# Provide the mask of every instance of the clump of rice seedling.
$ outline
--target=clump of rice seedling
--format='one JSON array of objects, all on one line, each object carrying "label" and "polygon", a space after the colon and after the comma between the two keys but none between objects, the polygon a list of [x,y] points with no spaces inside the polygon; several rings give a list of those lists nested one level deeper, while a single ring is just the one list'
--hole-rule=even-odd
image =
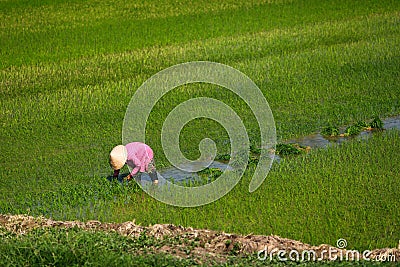
[{"label": "clump of rice seedling", "polygon": [[250,155],[248,161],[249,164],[257,164],[259,161],[259,155]]},{"label": "clump of rice seedling", "polygon": [[251,145],[250,148],[250,152],[254,154],[260,155],[261,153],[261,148],[259,148],[253,145]]},{"label": "clump of rice seedling", "polygon": [[215,159],[221,161],[229,161],[231,157],[230,154],[223,154],[221,155],[217,155]]},{"label": "clump of rice seedling", "polygon": [[202,177],[206,179],[209,182],[211,182],[215,180],[223,173],[220,169],[216,168],[206,168],[196,173],[198,174]]},{"label": "clump of rice seedling", "polygon": [[296,148],[297,147],[300,151],[307,153],[311,150],[311,147],[309,146],[305,146],[298,144],[294,144]]},{"label": "clump of rice seedling", "polygon": [[261,148],[258,147],[254,145],[251,145],[250,148],[250,153],[248,161],[249,164],[258,164],[260,155],[261,153]]},{"label": "clump of rice seedling", "polygon": [[362,129],[361,127],[356,125],[352,125],[352,126],[347,127],[344,134],[346,136],[354,136],[360,134]]},{"label": "clump of rice seedling", "polygon": [[[250,153],[248,161],[249,164],[253,163],[257,164],[259,160],[259,157],[261,153],[261,148],[259,148],[253,145],[251,145],[250,148]],[[229,161],[231,157],[230,154],[224,154],[220,155],[217,155],[215,159],[219,161],[225,162]]]},{"label": "clump of rice seedling", "polygon": [[297,155],[302,153],[308,148],[299,145],[297,144],[287,144],[281,143],[276,145],[276,154],[281,155]]},{"label": "clump of rice seedling", "polygon": [[335,126],[327,126],[329,127],[325,127],[321,132],[321,133],[323,136],[334,137],[339,135],[339,128]]},{"label": "clump of rice seedling", "polygon": [[346,128],[346,129],[343,135],[342,133],[340,136],[354,136],[358,135],[364,130],[382,130],[383,128],[383,123],[381,119],[377,116],[376,115],[373,119],[373,121],[369,123],[367,123],[364,121],[358,121],[357,123]]},{"label": "clump of rice seedling", "polygon": [[384,125],[381,119],[377,116],[376,115],[373,119],[373,120],[369,125],[372,129],[381,130],[383,130],[383,127]]},{"label": "clump of rice seedling", "polygon": [[368,128],[369,126],[369,124],[364,121],[359,121],[354,125],[356,126],[363,129],[364,128]]}]

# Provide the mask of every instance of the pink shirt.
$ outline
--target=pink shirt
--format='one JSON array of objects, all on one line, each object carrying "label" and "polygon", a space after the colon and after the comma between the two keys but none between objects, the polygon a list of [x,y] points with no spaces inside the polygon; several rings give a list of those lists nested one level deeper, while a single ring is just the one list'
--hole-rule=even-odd
[{"label": "pink shirt", "polygon": [[153,158],[153,152],[151,148],[147,145],[143,143],[139,142],[135,142],[125,145],[125,146],[127,150],[127,159],[126,164],[130,167],[132,168],[131,174],[132,176],[136,174],[140,171],[141,172],[145,172],[147,171],[147,167],[149,163]]}]

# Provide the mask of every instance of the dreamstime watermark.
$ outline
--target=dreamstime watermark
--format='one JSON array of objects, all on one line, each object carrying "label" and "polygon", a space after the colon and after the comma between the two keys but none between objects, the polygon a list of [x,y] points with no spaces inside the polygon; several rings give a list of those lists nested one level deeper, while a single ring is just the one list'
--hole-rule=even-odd
[{"label": "dreamstime watermark", "polygon": [[306,261],[320,261],[324,260],[337,261],[358,261],[362,260],[367,261],[371,261],[371,260],[383,262],[396,262],[396,255],[388,253],[384,253],[376,255],[372,258],[372,251],[368,250],[365,250],[361,252],[357,250],[346,250],[347,242],[346,240],[341,238],[337,240],[337,247],[329,247],[328,249],[314,250],[316,249],[301,250],[301,251],[294,249],[288,250],[273,248],[270,250],[266,247],[258,252],[257,255],[258,260],[264,261],[268,259],[271,261],[275,258],[279,261],[293,261],[297,262]]},{"label": "dreamstime watermark", "polygon": [[[186,187],[175,184],[159,176],[161,186],[153,187],[140,185],[144,191],[159,201],[172,205],[184,207],[193,207],[208,204],[220,198],[229,192],[240,180],[247,166],[250,148],[250,142],[248,134],[240,115],[232,107],[217,99],[206,97],[195,97],[179,104],[170,112],[163,123],[161,134],[161,142],[165,156],[173,166],[187,172],[197,172],[209,166],[217,155],[215,141],[205,137],[199,144],[200,158],[194,161],[187,159],[180,150],[180,133],[186,124],[197,118],[206,118],[214,120],[222,126],[229,135],[231,149],[230,160],[226,169],[215,181],[201,186],[193,187]],[[127,108],[124,119],[122,133],[122,144],[137,141],[146,143],[146,129],[147,121],[154,106],[166,94],[177,87],[195,83],[204,83],[219,87],[223,90],[229,90],[234,93],[244,101],[252,112],[258,123],[260,136],[261,152],[260,158],[249,185],[249,192],[253,192],[262,184],[270,169],[273,161],[276,138],[275,122],[269,105],[262,92],[250,78],[241,72],[229,66],[214,62],[199,61],[180,64],[165,69],[155,74],[142,84],[135,93]]]}]

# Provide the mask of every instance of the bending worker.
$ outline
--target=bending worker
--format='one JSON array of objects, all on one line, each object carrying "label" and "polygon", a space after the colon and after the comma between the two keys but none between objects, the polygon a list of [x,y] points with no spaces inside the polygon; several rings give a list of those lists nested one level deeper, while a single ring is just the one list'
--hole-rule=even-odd
[{"label": "bending worker", "polygon": [[139,142],[135,142],[124,145],[119,145],[113,148],[110,154],[110,165],[114,171],[113,177],[116,178],[118,177],[120,171],[125,164],[126,164],[133,169],[126,178],[129,182],[134,176],[139,183],[141,180],[141,174],[144,172],[148,173],[153,183],[154,184],[158,184],[158,179],[154,161],[153,156],[153,152],[151,148],[147,145],[143,143]]}]

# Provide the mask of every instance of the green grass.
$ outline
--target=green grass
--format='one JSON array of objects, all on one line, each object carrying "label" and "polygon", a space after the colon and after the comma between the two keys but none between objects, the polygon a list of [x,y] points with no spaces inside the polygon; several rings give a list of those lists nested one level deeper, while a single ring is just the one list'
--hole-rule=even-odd
[{"label": "green grass", "polygon": [[[247,188],[253,164],[240,185],[219,201],[200,208],[184,209],[169,207],[150,198],[133,185],[127,188],[105,183],[104,178],[109,175],[108,154],[112,147],[120,142],[122,123],[127,105],[137,88],[152,75],[169,66],[189,61],[206,60],[227,64],[245,73],[258,85],[267,99],[274,115],[279,141],[316,132],[328,125],[351,125],[377,116],[384,117],[400,114],[400,48],[400,1],[377,1],[256,1],[241,3],[226,0],[222,2],[208,1],[148,1],[144,3],[117,1],[0,1],[0,212],[43,214],[61,219],[99,219],[106,221],[136,220],[144,224],[165,222],[242,233],[276,234],[314,244],[335,242],[339,238],[346,238],[352,248],[366,248],[396,245],[399,239],[398,186],[399,138],[396,132],[386,133],[366,142],[356,142],[299,156],[274,167],[261,188],[249,195]],[[244,120],[253,145],[259,144],[257,122],[245,103],[232,93],[220,88],[201,84],[180,87],[166,95],[158,102],[149,119],[147,129],[150,144],[154,149],[159,168],[170,165],[161,149],[160,136],[162,123],[170,111],[181,102],[197,96],[215,97],[231,106]],[[221,155],[229,152],[226,132],[212,120],[200,119],[189,123],[181,133],[181,149],[188,158],[195,158],[199,155],[198,144],[203,137],[214,139]]]},{"label": "green grass", "polygon": [[326,22],[367,15],[376,12],[382,13],[393,10],[399,4],[394,1],[369,1],[354,5],[347,1],[320,2],[316,0],[312,1],[256,1],[247,4],[234,1],[225,1],[221,3],[198,1],[182,1],[175,3],[164,1],[148,1],[144,3],[117,1],[100,3],[76,1],[72,3],[63,1],[51,4],[30,5],[25,1],[3,1],[0,6],[3,14],[1,22],[2,34],[2,67],[17,65],[48,62],[106,53],[118,53],[147,47],[186,43],[190,41],[207,39],[268,31],[279,28],[290,28],[294,26],[313,24],[317,21]]},{"label": "green grass", "polygon": [[[185,242],[178,238],[166,238],[162,240],[158,240],[144,233],[137,238],[123,236],[118,233],[80,229],[77,227],[69,229],[55,228],[37,228],[23,235],[15,235],[0,227],[0,251],[4,253],[0,259],[0,265],[5,266],[109,266],[267,266],[319,266],[323,265],[334,266],[395,266],[391,262],[368,262],[364,261],[352,262],[283,262],[275,259],[258,260],[256,255],[251,254],[238,257],[226,257],[226,262],[220,262],[213,259],[206,260],[202,259],[202,264],[191,259],[179,258],[163,253],[156,253],[164,244],[173,247],[178,242]],[[189,244],[195,248],[199,244]]]},{"label": "green grass", "polygon": [[1,240],[0,251],[4,252],[0,260],[1,266],[13,266],[17,265],[21,266],[25,265],[30,266],[132,266],[185,266],[192,265],[194,262],[189,259],[184,259],[180,260],[170,255],[149,253],[147,252],[150,242],[152,246],[157,246],[157,240],[144,235],[139,238],[135,239],[124,237],[117,233],[86,231],[77,227],[70,229],[37,229],[25,235],[20,236],[16,236],[3,230],[1,233]]}]

